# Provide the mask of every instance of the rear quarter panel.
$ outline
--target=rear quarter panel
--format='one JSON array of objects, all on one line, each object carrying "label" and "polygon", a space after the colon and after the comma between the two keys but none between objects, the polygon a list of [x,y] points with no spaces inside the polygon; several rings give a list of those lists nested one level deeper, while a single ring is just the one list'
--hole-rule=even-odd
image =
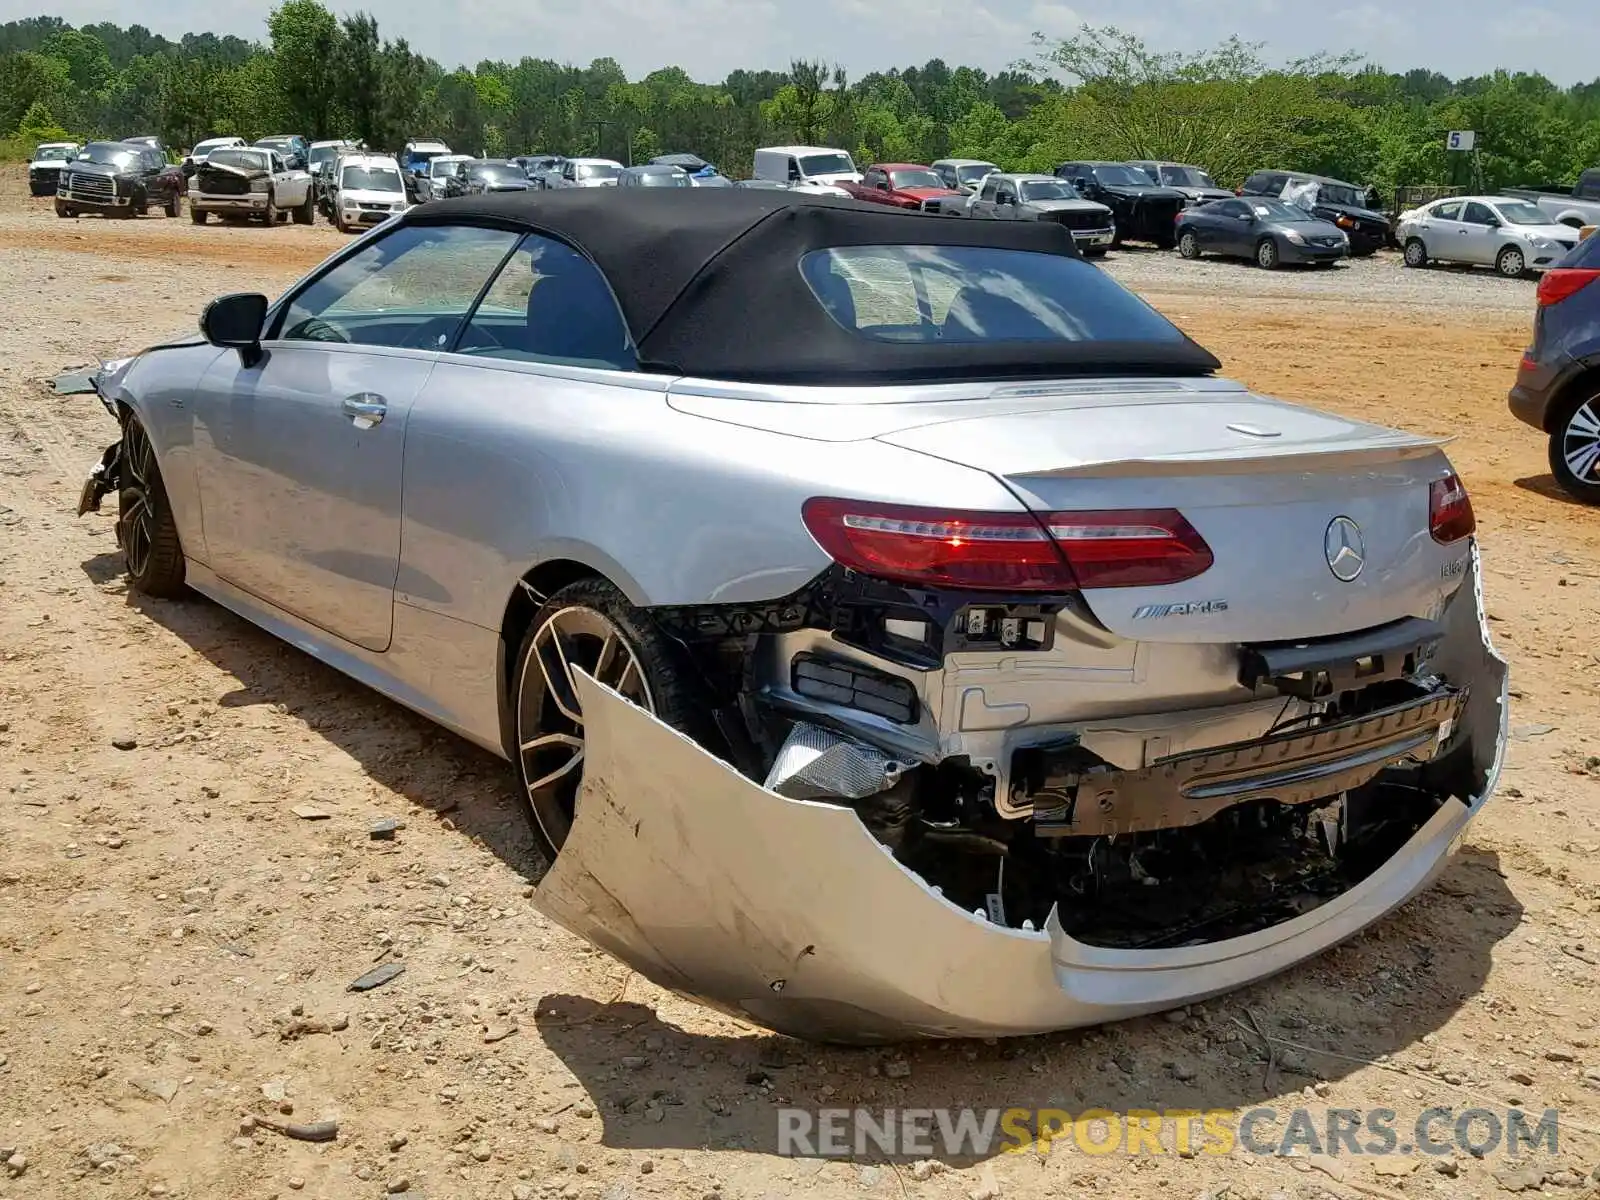
[{"label": "rear quarter panel", "polygon": [[[870,440],[832,442],[737,425],[675,410],[668,405],[666,378],[444,355],[409,417],[405,455],[404,522],[397,599],[494,629],[519,578],[538,562],[561,558],[583,562],[612,579],[636,605],[754,602],[789,595],[821,572],[830,562],[802,525],[800,507],[812,495],[829,495],[966,508],[1019,509],[1017,499],[987,473]],[[814,411],[817,423],[827,422],[827,405],[799,406]]]}]

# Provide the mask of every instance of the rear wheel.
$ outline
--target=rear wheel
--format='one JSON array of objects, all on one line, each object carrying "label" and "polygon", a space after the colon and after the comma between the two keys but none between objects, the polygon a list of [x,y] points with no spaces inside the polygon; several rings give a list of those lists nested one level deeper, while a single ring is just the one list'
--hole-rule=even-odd
[{"label": "rear wheel", "polygon": [[303,203],[293,210],[293,219],[296,224],[309,225],[314,224],[315,214],[314,201],[308,190],[306,198]]},{"label": "rear wheel", "polygon": [[1425,244],[1420,238],[1410,238],[1405,243],[1403,255],[1404,266],[1411,268],[1422,268],[1428,265],[1429,257]]},{"label": "rear wheel", "polygon": [[517,768],[533,833],[552,861],[570,831],[583,769],[585,731],[572,671],[578,668],[672,726],[704,743],[711,733],[709,710],[695,676],[677,647],[609,581],[593,577],[561,588],[539,608],[519,648],[511,698],[517,743]]},{"label": "rear wheel", "polygon": [[1507,246],[1500,251],[1495,260],[1495,268],[1502,277],[1509,278],[1520,278],[1526,273],[1526,260],[1521,250],[1513,246]]},{"label": "rear wheel", "polygon": [[176,598],[184,591],[185,562],[174,518],[150,441],[138,419],[130,414],[124,418],[122,459],[117,530],[130,585],[139,592],[158,598]]},{"label": "rear wheel", "polygon": [[1585,504],[1600,505],[1600,393],[1591,384],[1560,406],[1556,412],[1549,443],[1549,461],[1552,472],[1559,485],[1572,497]]},{"label": "rear wheel", "polygon": [[169,218],[178,218],[181,214],[181,195],[175,190],[169,197],[164,207],[165,215]]},{"label": "rear wheel", "polygon": [[1272,270],[1278,268],[1280,261],[1280,256],[1278,248],[1274,240],[1269,237],[1259,242],[1256,248],[1255,257],[1257,263],[1262,269]]},{"label": "rear wheel", "polygon": [[1198,260],[1201,256],[1201,250],[1197,236],[1192,230],[1185,230],[1180,236],[1178,242],[1178,249],[1181,257],[1190,260]]}]

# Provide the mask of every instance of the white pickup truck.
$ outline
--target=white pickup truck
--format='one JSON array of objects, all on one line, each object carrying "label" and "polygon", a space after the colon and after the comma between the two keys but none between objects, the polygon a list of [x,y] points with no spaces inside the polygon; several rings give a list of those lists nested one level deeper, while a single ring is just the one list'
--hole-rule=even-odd
[{"label": "white pickup truck", "polygon": [[310,172],[289,169],[279,152],[263,148],[230,147],[213,151],[196,170],[190,181],[189,198],[192,221],[203,225],[213,212],[226,219],[254,218],[272,226],[291,215],[297,224],[312,224],[315,214]]},{"label": "white pickup truck", "polygon": [[1600,166],[1584,170],[1570,193],[1556,193],[1514,189],[1506,189],[1504,194],[1532,202],[1551,217],[1554,222],[1579,228],[1600,223]]}]

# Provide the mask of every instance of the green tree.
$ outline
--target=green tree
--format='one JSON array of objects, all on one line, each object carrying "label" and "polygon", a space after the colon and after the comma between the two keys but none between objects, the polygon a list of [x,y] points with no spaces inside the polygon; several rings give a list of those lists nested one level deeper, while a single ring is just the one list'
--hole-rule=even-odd
[{"label": "green tree", "polygon": [[274,77],[286,117],[299,131],[317,139],[330,136],[333,131],[341,30],[335,15],[316,0],[286,0],[269,15],[267,23],[271,39]]}]

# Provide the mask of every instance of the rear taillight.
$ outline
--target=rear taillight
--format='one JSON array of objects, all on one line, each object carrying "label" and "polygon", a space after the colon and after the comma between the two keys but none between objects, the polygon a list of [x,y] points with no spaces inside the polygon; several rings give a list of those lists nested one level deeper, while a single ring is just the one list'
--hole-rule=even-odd
[{"label": "rear taillight", "polygon": [[1178,511],[1171,509],[1058,512],[1045,515],[1044,522],[1053,540],[1061,547],[1080,588],[1147,586],[1179,583],[1204,573],[1214,562],[1212,551],[1200,535]]},{"label": "rear taillight", "polygon": [[1468,493],[1458,476],[1452,473],[1430,484],[1429,509],[1429,526],[1432,539],[1441,544],[1453,543],[1473,533],[1476,527],[1475,516]]},{"label": "rear taillight", "polygon": [[803,506],[803,521],[820,546],[839,564],[875,577],[925,586],[944,586],[978,590],[1046,591],[1173,584],[1198,576],[1213,564],[1212,551],[1177,510],[1123,510],[1049,513],[1041,519],[1027,513],[955,511],[814,497]]},{"label": "rear taillight", "polygon": [[1557,268],[1545,271],[1537,287],[1536,294],[1538,306],[1546,307],[1559,303],[1580,291],[1600,277],[1600,269],[1586,268]]}]

